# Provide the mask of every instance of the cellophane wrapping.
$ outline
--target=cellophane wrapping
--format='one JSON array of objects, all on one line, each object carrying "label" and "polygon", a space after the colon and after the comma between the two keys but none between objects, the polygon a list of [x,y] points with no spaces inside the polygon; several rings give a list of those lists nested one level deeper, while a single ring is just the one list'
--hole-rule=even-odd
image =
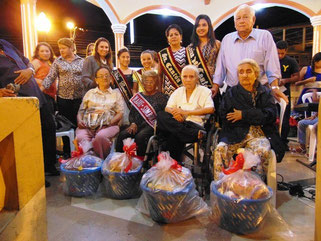
[{"label": "cellophane wrapping", "polygon": [[63,189],[65,194],[72,196],[80,197],[92,195],[96,192],[101,181],[101,166],[102,160],[94,155],[87,154],[82,155],[70,158],[67,162],[61,165],[61,171],[63,178]]},{"label": "cellophane wrapping", "polygon": [[[286,223],[273,206],[270,201],[273,194],[272,189],[265,184],[257,173],[253,172],[250,168],[254,166],[260,161],[259,158],[246,150],[235,159],[239,161],[242,154],[245,162],[240,165],[235,165],[225,172],[230,174],[223,175],[221,179],[211,182],[211,196],[212,218],[214,222],[222,228],[236,234],[248,235],[250,234],[257,238],[264,238],[269,236],[269,238],[276,237],[280,240],[286,240],[294,236]],[[269,234],[265,233],[263,229],[269,226]]]},{"label": "cellophane wrapping", "polygon": [[133,139],[128,138],[123,141],[124,143],[124,148],[125,152],[123,153],[116,152],[112,153],[107,157],[102,166],[102,174],[104,178],[103,182],[106,189],[106,195],[111,198],[116,199],[126,199],[139,197],[141,193],[141,190],[139,186],[141,179],[142,175],[141,171],[143,162],[139,158],[135,156],[136,146]]},{"label": "cellophane wrapping", "polygon": [[199,195],[195,188],[194,181],[189,169],[179,166],[176,161],[171,158],[168,152],[162,152],[158,157],[158,163],[150,169],[144,174],[140,184],[143,193],[138,203],[137,208],[140,212],[150,216],[154,221],[162,223],[173,223],[185,220],[198,215],[208,214],[209,210],[207,205]]}]

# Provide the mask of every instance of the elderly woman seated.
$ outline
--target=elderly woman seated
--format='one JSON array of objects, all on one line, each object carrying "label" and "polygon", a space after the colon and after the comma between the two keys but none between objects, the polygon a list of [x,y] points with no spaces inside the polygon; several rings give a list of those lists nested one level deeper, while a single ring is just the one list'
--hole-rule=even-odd
[{"label": "elderly woman seated", "polygon": [[101,67],[95,72],[95,81],[99,87],[89,90],[85,95],[77,115],[78,127],[76,131],[76,138],[80,144],[84,143],[91,142],[95,152],[100,158],[105,159],[110,151],[111,139],[117,135],[119,131],[119,127],[118,124],[122,117],[123,113],[123,100],[119,91],[111,89],[110,84],[112,78],[111,74],[107,68]]},{"label": "elderly woman seated", "polygon": [[142,78],[142,82],[144,90],[143,92],[137,94],[130,99],[132,106],[129,115],[129,120],[131,124],[121,131],[118,137],[116,147],[116,151],[122,152],[123,144],[123,139],[130,137],[134,138],[137,145],[137,156],[144,156],[149,138],[153,135],[154,131],[154,125],[156,120],[156,116],[158,112],[164,110],[167,102],[167,96],[160,92],[158,92],[156,88],[158,84],[158,76],[156,72],[152,70],[150,70],[143,73]]},{"label": "elderly woman seated", "polygon": [[185,144],[195,142],[204,137],[206,133],[203,127],[206,115],[214,113],[214,104],[211,95],[211,90],[206,87],[199,85],[199,73],[198,68],[192,65],[188,65],[183,68],[181,75],[183,86],[175,90],[169,98],[165,111],[159,112],[157,118],[157,130],[161,136],[165,138],[165,149],[168,150],[173,158],[180,162],[182,152]]},{"label": "elderly woman seated", "polygon": [[226,168],[229,166],[231,160],[236,153],[238,148],[246,148],[255,154],[260,156],[262,165],[258,167],[257,171],[263,175],[262,166],[266,174],[271,147],[275,149],[278,159],[283,157],[284,151],[283,145],[275,125],[276,115],[277,111],[271,91],[266,87],[261,85],[258,80],[260,72],[258,64],[253,59],[244,59],[238,66],[238,72],[239,84],[227,90],[220,105],[219,114],[222,121],[222,129],[219,138],[219,143],[216,148],[214,154],[214,179],[218,181],[222,166]]}]

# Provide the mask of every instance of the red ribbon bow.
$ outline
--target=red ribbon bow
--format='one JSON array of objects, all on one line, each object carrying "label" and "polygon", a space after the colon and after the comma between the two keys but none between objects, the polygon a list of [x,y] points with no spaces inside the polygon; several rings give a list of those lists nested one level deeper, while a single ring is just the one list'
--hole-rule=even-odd
[{"label": "red ribbon bow", "polygon": [[[171,166],[172,169],[175,169],[179,171],[182,171],[182,166],[179,164],[178,163],[175,159],[171,159],[173,160],[173,164]],[[158,162],[162,160],[161,159],[165,158],[163,157],[165,156],[161,153],[157,156]]]},{"label": "red ribbon bow", "polygon": [[223,173],[227,175],[231,174],[239,170],[243,169],[243,166],[245,161],[244,157],[242,153],[239,153],[236,157],[235,161],[233,161],[232,165],[227,169],[226,170],[223,166],[222,169]]},{"label": "red ribbon bow", "polygon": [[125,174],[126,173],[131,169],[133,162],[132,164],[132,159],[133,157],[138,159],[142,161],[143,159],[143,158],[136,155],[136,150],[137,146],[135,142],[132,145],[128,146],[127,145],[123,146],[123,150],[126,154],[129,159],[129,163],[125,169],[124,170]]},{"label": "red ribbon bow", "polygon": [[80,146],[79,145],[78,150],[74,151],[72,151],[71,156],[72,158],[77,157],[78,157],[84,154],[83,151],[82,147]]}]

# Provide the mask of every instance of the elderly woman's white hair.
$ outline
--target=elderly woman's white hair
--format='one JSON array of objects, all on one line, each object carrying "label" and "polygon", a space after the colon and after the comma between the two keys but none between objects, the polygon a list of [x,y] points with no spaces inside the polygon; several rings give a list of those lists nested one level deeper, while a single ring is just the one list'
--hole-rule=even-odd
[{"label": "elderly woman's white hair", "polygon": [[158,80],[158,75],[156,71],[152,70],[147,70],[149,71],[145,71],[142,76],[142,80],[143,82],[145,81],[147,77],[152,77],[155,82],[159,81]]},{"label": "elderly woman's white hair", "polygon": [[195,73],[196,78],[199,79],[199,69],[194,65],[186,65],[182,70],[182,74],[184,70],[193,70]]},{"label": "elderly woman's white hair", "polygon": [[256,79],[257,80],[259,79],[260,73],[260,68],[256,61],[252,59],[248,58],[244,58],[246,59],[240,60],[242,61],[238,64],[237,69],[239,72],[239,67],[244,64],[248,64],[251,65],[251,66],[255,73]]},{"label": "elderly woman's white hair", "polygon": [[235,21],[237,13],[241,10],[244,9],[249,9],[250,11],[251,16],[254,17],[255,17],[255,12],[254,8],[246,4],[243,4],[239,6],[234,13],[234,21]]}]

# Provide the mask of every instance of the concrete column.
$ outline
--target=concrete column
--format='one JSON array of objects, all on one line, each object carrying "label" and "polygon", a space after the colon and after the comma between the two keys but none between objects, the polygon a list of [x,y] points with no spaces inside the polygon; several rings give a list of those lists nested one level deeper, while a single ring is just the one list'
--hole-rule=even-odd
[{"label": "concrete column", "polygon": [[313,27],[313,43],[312,56],[319,52],[321,52],[321,15],[319,15],[317,16],[311,17],[310,20]]},{"label": "concrete column", "polygon": [[38,42],[36,24],[35,26],[36,18],[36,4],[37,0],[20,0],[21,8],[22,31],[23,39],[23,44],[24,54],[27,58],[31,59],[34,50]]},{"label": "concrete column", "polygon": [[114,33],[115,39],[115,51],[116,67],[119,67],[119,65],[117,57],[117,53],[124,45],[124,34],[126,31],[127,26],[124,24],[112,24],[112,26],[111,27]]}]

